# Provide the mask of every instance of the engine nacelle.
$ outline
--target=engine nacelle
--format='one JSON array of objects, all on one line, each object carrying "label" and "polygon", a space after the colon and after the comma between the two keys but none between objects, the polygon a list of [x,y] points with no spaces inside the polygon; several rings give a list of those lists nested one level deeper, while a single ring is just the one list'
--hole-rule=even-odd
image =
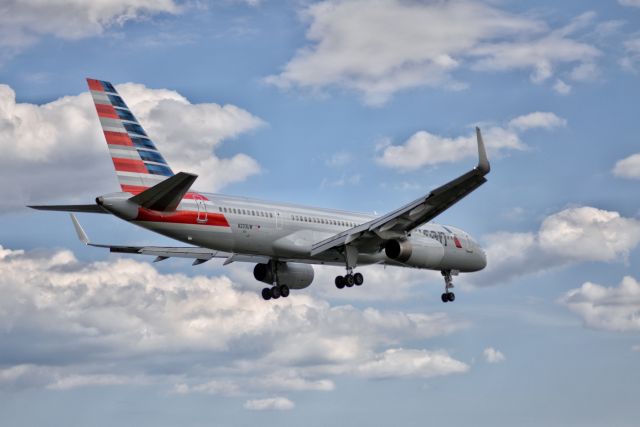
[{"label": "engine nacelle", "polygon": [[254,267],[254,278],[259,281],[270,285],[275,283],[276,278],[274,273],[277,274],[279,285],[285,285],[292,289],[302,289],[308,287],[312,282],[314,278],[314,268],[310,265],[306,264],[279,262],[274,264],[272,260],[266,264],[262,263],[258,264]]},{"label": "engine nacelle", "polygon": [[444,248],[440,243],[432,239],[421,239],[403,240],[396,239],[387,241],[385,245],[385,253],[387,257],[393,260],[404,264],[408,266],[420,268],[437,268],[441,261],[444,255]]}]

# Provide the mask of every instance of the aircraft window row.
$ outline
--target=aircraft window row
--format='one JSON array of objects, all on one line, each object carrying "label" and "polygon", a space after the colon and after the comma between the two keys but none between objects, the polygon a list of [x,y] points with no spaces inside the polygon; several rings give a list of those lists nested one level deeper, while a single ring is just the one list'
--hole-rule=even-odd
[{"label": "aircraft window row", "polygon": [[294,221],[324,224],[347,227],[354,227],[357,225],[353,222],[331,219],[314,217],[310,216],[298,215],[291,215],[291,219]]},{"label": "aircraft window row", "polygon": [[241,215],[247,215],[268,218],[273,218],[273,212],[267,212],[259,210],[247,209],[234,208],[226,207],[219,207],[219,211],[225,213],[229,213]]}]

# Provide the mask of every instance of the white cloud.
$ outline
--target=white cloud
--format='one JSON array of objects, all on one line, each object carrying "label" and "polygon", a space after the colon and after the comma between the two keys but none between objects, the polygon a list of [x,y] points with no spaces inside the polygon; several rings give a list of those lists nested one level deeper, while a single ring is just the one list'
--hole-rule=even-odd
[{"label": "white cloud", "polygon": [[625,54],[620,61],[622,68],[628,71],[633,72],[638,72],[638,65],[640,62],[640,37],[632,37],[625,41],[623,45],[624,46]]},{"label": "white cloud", "polygon": [[496,349],[492,347],[487,347],[483,352],[486,361],[493,364],[502,362],[506,360],[506,359],[503,353]]},{"label": "white cloud", "polygon": [[344,167],[352,161],[352,156],[349,152],[341,151],[340,152],[334,153],[331,158],[326,161],[326,165],[332,167],[337,167],[335,168]]},{"label": "white cloud", "polygon": [[431,352],[423,350],[407,350],[401,348],[397,349],[390,349],[372,359],[367,362],[357,366],[357,374],[364,377],[380,379],[398,377],[420,377],[425,378],[456,373],[463,373],[469,371],[469,366],[466,364],[451,358],[448,354],[440,352]]},{"label": "white cloud", "polygon": [[[90,385],[150,384],[180,393],[203,393],[242,396],[259,393],[265,395],[301,390],[330,391],[335,388],[333,377],[340,376],[401,378],[413,374],[424,377],[464,372],[466,365],[442,351],[399,348],[460,329],[466,324],[443,313],[424,314],[330,305],[327,301],[301,290],[286,299],[264,302],[259,295],[260,283],[235,283],[226,276],[190,277],[180,274],[161,274],[149,263],[119,257],[105,262],[82,263],[66,250],[26,252],[0,248],[0,347],[8,350],[0,353],[0,388],[30,388],[68,389]],[[35,357],[46,353],[46,359]],[[115,359],[119,363],[104,363]]]},{"label": "white cloud", "polygon": [[52,36],[64,39],[78,39],[102,34],[107,28],[116,25],[121,25],[128,21],[163,13],[175,14],[180,12],[180,7],[172,0],[104,0],[100,1],[58,0],[41,1],[35,0],[5,1],[0,19],[0,44],[6,47],[19,48],[29,45],[43,37]]},{"label": "white cloud", "polygon": [[[377,146],[377,150],[382,152],[376,160],[381,164],[388,167],[404,170],[414,170],[424,166],[456,162],[469,157],[477,156],[477,146],[475,132],[462,136],[452,138],[433,134],[426,131],[419,131],[413,135],[401,145],[393,145],[388,142]],[[521,140],[520,133],[534,128],[550,129],[566,125],[566,120],[550,112],[535,112],[514,118],[504,127],[493,126],[483,129],[483,138],[489,154],[500,155],[511,150],[523,150],[527,148]]]},{"label": "white cloud", "polygon": [[555,84],[554,84],[553,88],[558,94],[563,95],[567,95],[571,93],[572,87],[560,79],[557,79]]},{"label": "white cloud", "polygon": [[618,4],[619,3],[624,6],[639,7],[640,7],[640,0],[618,0]]},{"label": "white cloud", "polygon": [[[0,158],[0,164],[6,177],[0,192],[0,211],[18,208],[30,203],[53,202],[62,199],[85,202],[99,194],[117,190],[117,183],[96,112],[88,92],[75,96],[67,96],[43,105],[16,102],[15,92],[8,85],[0,85],[0,148],[3,154]],[[126,83],[116,87],[175,171],[183,170],[200,174],[195,187],[207,190],[216,190],[231,182],[243,180],[260,170],[258,163],[246,154],[237,154],[229,158],[218,158],[213,151],[222,143],[260,126],[264,122],[237,106],[211,103],[193,104],[177,92],[165,89],[150,89],[140,84]]]},{"label": "white cloud", "polygon": [[640,345],[635,345],[633,346],[632,347],[632,351],[640,352]]},{"label": "white cloud", "polygon": [[517,117],[513,119],[509,122],[509,126],[519,130],[526,130],[538,128],[545,129],[551,129],[559,127],[564,127],[567,123],[566,119],[561,118],[551,112],[535,112]]},{"label": "white cloud", "polygon": [[290,400],[284,397],[275,397],[271,398],[259,399],[253,400],[249,400],[245,402],[244,407],[246,409],[255,411],[272,410],[290,410],[294,408],[295,404]]},{"label": "white cloud", "polygon": [[517,233],[501,232],[492,234],[485,237],[488,266],[484,271],[474,274],[472,280],[479,285],[489,285],[503,283],[513,278],[528,274],[541,272],[564,265],[579,262],[607,262],[626,261],[630,251],[640,243],[640,220],[622,217],[618,212],[608,211],[590,207],[577,207],[564,210],[546,217],[537,232]]},{"label": "white cloud", "polygon": [[551,77],[556,69],[594,62],[600,53],[595,47],[572,38],[578,32],[591,27],[594,14],[581,15],[564,27],[552,30],[543,22],[525,14],[517,15],[480,1],[468,0],[449,2],[409,2],[398,0],[327,0],[308,6],[301,15],[310,24],[306,35],[310,44],[299,50],[278,75],[269,76],[266,81],[284,88],[297,87],[314,90],[335,87],[347,88],[362,93],[367,104],[378,105],[384,103],[397,91],[421,86],[444,87],[455,90],[465,88],[466,83],[455,80],[454,70],[464,67],[488,71],[531,70],[532,80],[539,83]]},{"label": "white cloud", "polygon": [[612,171],[614,175],[622,178],[635,179],[640,179],[640,153],[634,154],[617,162],[616,163]]},{"label": "white cloud", "polygon": [[618,287],[606,287],[589,282],[584,283],[580,288],[570,290],[561,298],[561,302],[574,312],[581,316],[586,326],[590,328],[623,332],[627,331],[634,332],[640,332],[640,283],[632,277],[626,275]]}]

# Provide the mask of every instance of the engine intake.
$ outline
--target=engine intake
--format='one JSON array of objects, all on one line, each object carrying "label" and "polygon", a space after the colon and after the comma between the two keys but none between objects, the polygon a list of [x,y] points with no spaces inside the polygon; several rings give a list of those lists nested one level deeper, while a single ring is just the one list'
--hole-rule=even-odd
[{"label": "engine intake", "polygon": [[421,239],[413,238],[410,240],[403,240],[395,239],[387,241],[385,245],[385,255],[392,260],[399,262],[408,266],[422,268],[433,268],[438,266],[444,255],[444,248],[440,243],[432,239]]},{"label": "engine intake", "polygon": [[259,263],[254,268],[254,278],[259,281],[270,285],[275,284],[276,279],[275,275],[277,274],[278,284],[287,286],[291,289],[302,289],[307,287],[313,282],[314,276],[314,270],[312,265],[295,263],[277,262],[270,261],[267,263]]}]

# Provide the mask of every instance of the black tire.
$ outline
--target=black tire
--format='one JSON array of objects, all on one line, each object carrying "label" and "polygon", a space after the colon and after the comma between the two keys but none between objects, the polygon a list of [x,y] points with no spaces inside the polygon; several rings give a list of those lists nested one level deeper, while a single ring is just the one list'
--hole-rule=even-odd
[{"label": "black tire", "polygon": [[336,276],[335,281],[335,286],[339,289],[343,289],[345,286],[345,281],[343,276]]},{"label": "black tire", "polygon": [[271,296],[273,299],[277,299],[281,296],[279,287],[278,286],[274,286],[270,291]]},{"label": "black tire", "polygon": [[443,303],[447,303],[449,301],[447,293],[443,293],[441,296],[441,299]]},{"label": "black tire", "polygon": [[354,278],[352,274],[348,274],[344,277],[345,281],[345,285],[348,287],[353,287],[355,282],[354,283]]},{"label": "black tire", "polygon": [[455,294],[453,292],[449,292],[447,296],[449,302],[454,302],[455,300]]},{"label": "black tire", "polygon": [[262,291],[262,298],[265,300],[270,300],[271,298],[271,292],[269,288],[263,288]]},{"label": "black tire", "polygon": [[280,293],[283,298],[289,297],[290,291],[289,287],[285,285],[281,285],[280,288]]},{"label": "black tire", "polygon": [[363,284],[364,280],[364,278],[362,274],[360,273],[356,273],[352,276],[354,277],[354,282],[356,286],[360,286]]}]

